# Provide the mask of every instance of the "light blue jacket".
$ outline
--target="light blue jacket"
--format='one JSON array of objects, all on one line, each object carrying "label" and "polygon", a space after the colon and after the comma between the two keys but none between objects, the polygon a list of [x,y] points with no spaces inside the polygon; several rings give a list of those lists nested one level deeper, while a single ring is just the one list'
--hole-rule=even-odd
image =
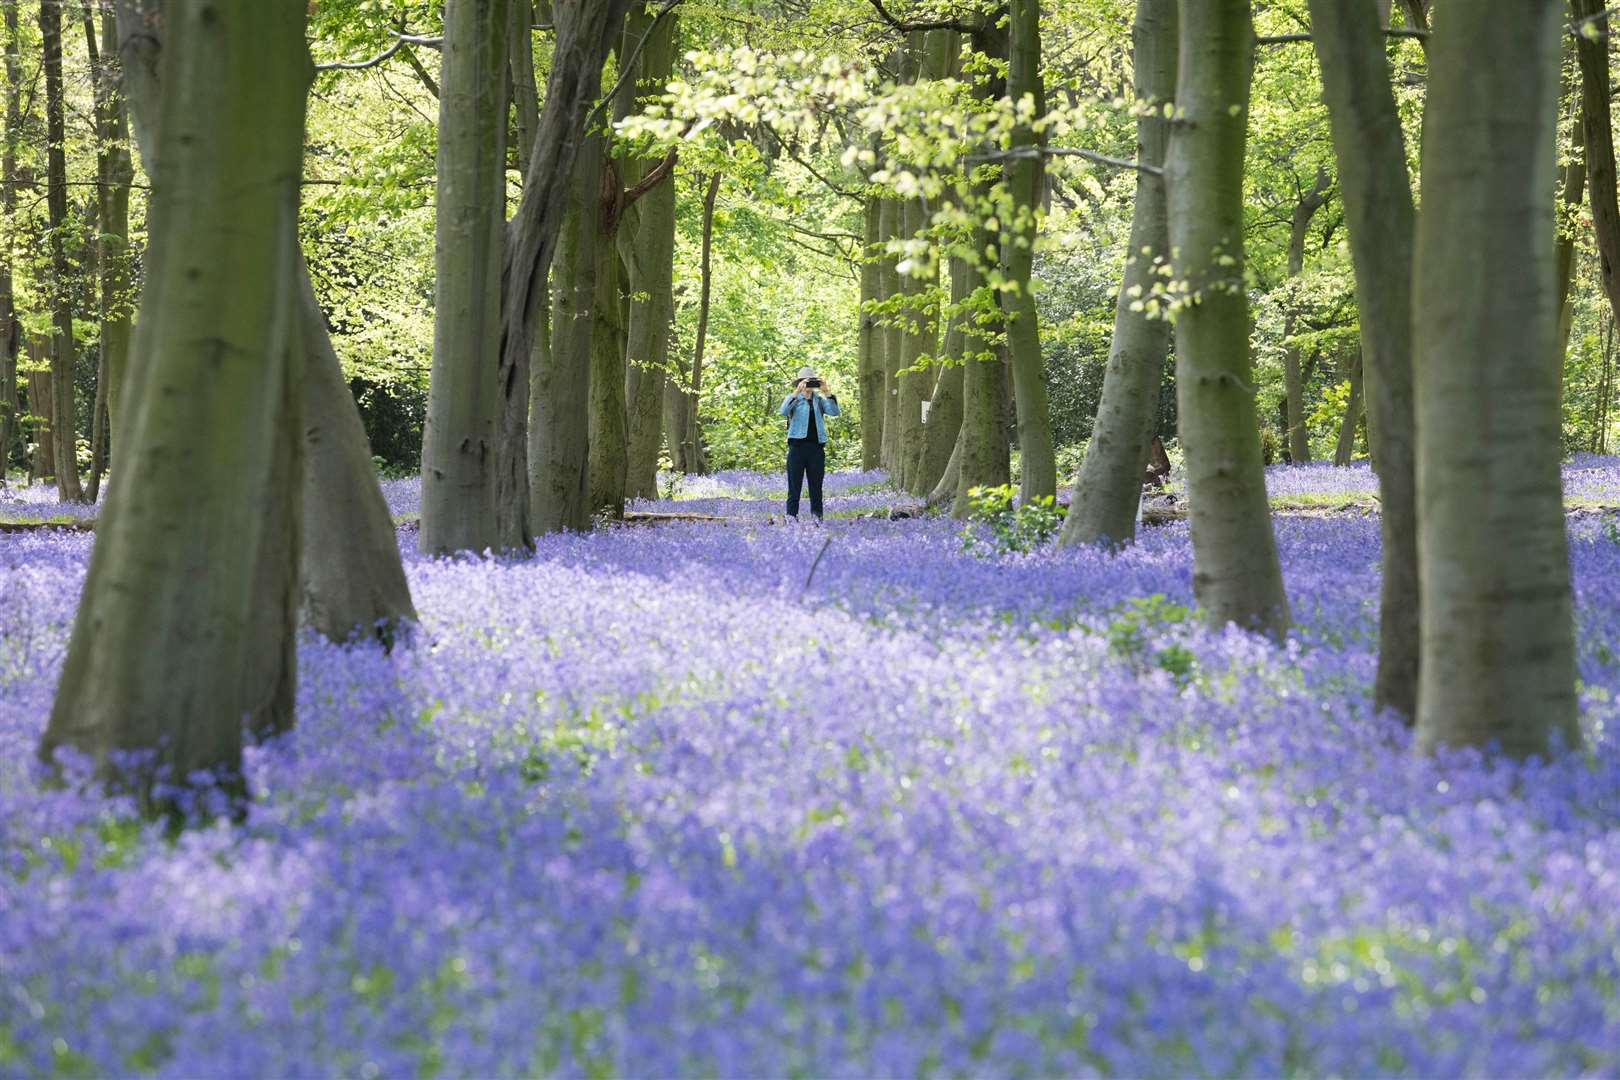
[{"label": "light blue jacket", "polygon": [[[813,391],[809,402],[795,394],[790,394],[784,401],[779,410],[780,415],[789,418],[788,438],[794,439],[806,437],[812,411],[815,417],[818,440],[821,444],[828,441],[824,416],[840,416],[840,410],[835,396],[823,396]],[[813,410],[810,403],[815,405]]]}]

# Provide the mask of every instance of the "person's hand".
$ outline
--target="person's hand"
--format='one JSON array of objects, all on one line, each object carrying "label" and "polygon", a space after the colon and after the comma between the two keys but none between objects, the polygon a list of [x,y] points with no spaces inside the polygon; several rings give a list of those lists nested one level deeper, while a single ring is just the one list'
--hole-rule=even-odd
[{"label": "person's hand", "polygon": [[810,391],[807,385],[807,380],[801,379],[796,384],[795,394],[808,400],[811,396]]},{"label": "person's hand", "polygon": [[832,396],[832,391],[830,385],[830,380],[825,374],[821,378],[821,391],[824,396]]}]

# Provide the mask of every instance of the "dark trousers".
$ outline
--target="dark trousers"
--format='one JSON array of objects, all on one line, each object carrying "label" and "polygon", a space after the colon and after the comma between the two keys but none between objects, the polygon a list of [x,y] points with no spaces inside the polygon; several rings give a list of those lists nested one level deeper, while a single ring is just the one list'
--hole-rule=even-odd
[{"label": "dark trousers", "polygon": [[819,521],[823,514],[823,481],[825,469],[825,447],[812,435],[805,438],[788,440],[787,468],[788,476],[788,493],[785,510],[789,516],[798,517],[801,489],[804,481],[808,476],[811,512]]}]

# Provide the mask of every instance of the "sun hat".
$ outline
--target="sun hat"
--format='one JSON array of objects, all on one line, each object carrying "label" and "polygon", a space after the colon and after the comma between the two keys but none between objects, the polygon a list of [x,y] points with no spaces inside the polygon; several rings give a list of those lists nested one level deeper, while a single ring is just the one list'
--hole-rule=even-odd
[{"label": "sun hat", "polygon": [[809,366],[804,366],[799,369],[794,381],[796,383],[801,380],[814,379],[816,375],[813,367]]}]

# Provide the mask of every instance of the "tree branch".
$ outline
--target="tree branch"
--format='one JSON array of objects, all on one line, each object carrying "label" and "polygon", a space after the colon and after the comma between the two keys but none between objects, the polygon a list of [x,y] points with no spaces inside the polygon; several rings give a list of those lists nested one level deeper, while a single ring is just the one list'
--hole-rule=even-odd
[{"label": "tree branch", "polygon": [[1145,174],[1163,178],[1163,167],[1125,159],[1113,157],[1086,149],[1044,146],[1025,146],[1017,149],[990,151],[967,155],[968,160],[979,161],[1002,161],[1046,157],[1077,157],[1105,166],[1135,170]]},{"label": "tree branch", "polygon": [[437,99],[440,95],[439,85],[421,62],[412,49],[406,47],[401,54],[426,89]]},{"label": "tree branch", "polygon": [[625,191],[622,201],[621,212],[650,191],[672,174],[678,157],[678,147],[672,146],[662,161],[650,171],[635,185]]},{"label": "tree branch", "polygon": [[328,62],[315,65],[315,71],[352,70],[363,70],[379,66],[398,53],[408,45],[416,45],[434,48],[442,47],[443,37],[426,37],[395,32],[395,42],[380,54],[367,60],[351,62]]},{"label": "tree branch", "polygon": [[[1310,43],[1313,39],[1309,32],[1260,36],[1256,36],[1256,44],[1261,46],[1291,43]],[[1386,37],[1403,38],[1411,38],[1421,40],[1427,39],[1431,32],[1424,29],[1400,28],[1384,28],[1382,32]]]},{"label": "tree branch", "polygon": [[880,17],[898,32],[905,33],[920,31],[951,30],[970,35],[980,29],[979,25],[959,19],[943,19],[927,21],[902,21],[888,11],[882,0],[869,0]]},{"label": "tree branch", "polygon": [[665,18],[680,4],[681,0],[666,0],[646,31],[627,57],[621,58],[621,69],[619,77],[612,88],[586,117],[584,129],[588,131],[601,117],[602,113],[617,96],[628,80],[634,77],[637,69],[636,64],[643,47],[659,23]]},{"label": "tree branch", "polygon": [[762,123],[761,126],[782,151],[833,192],[845,198],[860,199],[864,197],[859,192],[842,187],[823,175],[797,152],[788,146],[769,123]]}]

